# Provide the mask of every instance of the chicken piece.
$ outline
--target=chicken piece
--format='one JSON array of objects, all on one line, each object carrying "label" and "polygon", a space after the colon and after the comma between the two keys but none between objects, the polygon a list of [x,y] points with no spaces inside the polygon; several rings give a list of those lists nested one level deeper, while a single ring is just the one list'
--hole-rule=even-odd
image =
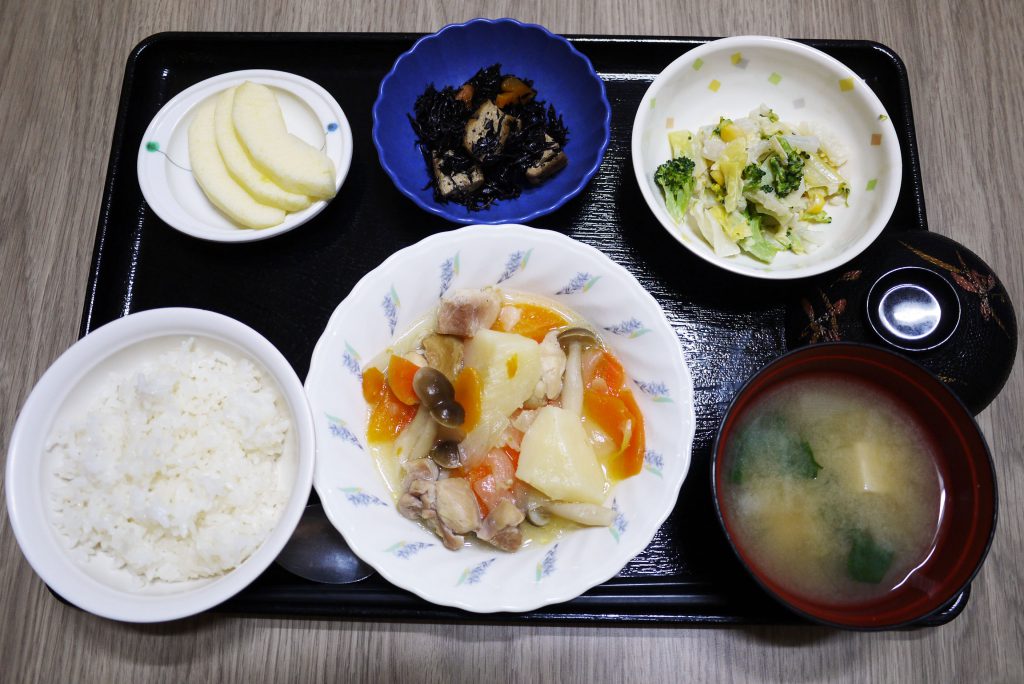
[{"label": "chicken piece", "polygon": [[509,526],[498,531],[489,541],[490,544],[504,551],[511,552],[515,552],[522,546],[523,540],[523,535],[520,527]]},{"label": "chicken piece", "polygon": [[403,466],[406,472],[406,476],[403,482],[403,489],[407,489],[412,482],[416,480],[436,480],[439,472],[437,466],[428,458],[420,458],[405,462]]},{"label": "chicken piece", "polygon": [[538,185],[565,167],[568,162],[568,158],[562,149],[549,135],[545,134],[545,141],[549,147],[542,154],[539,160],[526,170],[526,178],[531,185]]},{"label": "chicken piece", "polygon": [[440,334],[464,337],[472,337],[480,330],[489,328],[494,324],[501,307],[500,295],[496,290],[489,288],[479,290],[469,289],[459,289],[446,294],[439,304],[437,316],[437,330]]},{"label": "chicken piece", "polygon": [[436,481],[438,470],[436,465],[429,459],[416,459],[405,464],[407,474],[403,484],[404,493],[399,497],[398,510],[405,517],[412,520],[421,520],[436,534],[440,537],[447,548],[454,550],[461,548],[465,538],[454,533],[446,520],[439,512],[439,507],[451,515],[451,520],[460,523],[458,512],[453,503],[454,498],[448,486],[441,486],[441,482]]},{"label": "chicken piece", "polygon": [[508,447],[517,452],[520,450],[521,442],[524,432],[509,424],[501,434],[496,446],[500,448]]},{"label": "chicken piece", "polygon": [[522,309],[516,306],[506,305],[501,308],[498,319],[501,325],[501,329],[508,331],[513,330],[520,319],[522,315]]},{"label": "chicken piece", "polygon": [[499,548],[506,551],[516,551],[522,544],[522,534],[519,526],[525,518],[523,513],[511,500],[505,499],[492,509],[477,531],[477,535],[481,540],[486,541]]},{"label": "chicken piece", "polygon": [[436,491],[434,482],[426,480],[413,480],[400,497],[398,503],[398,509],[401,515],[411,520],[417,520],[430,516],[424,514],[432,512],[435,508]]},{"label": "chicken piece", "polygon": [[437,513],[441,520],[454,534],[464,534],[475,531],[480,527],[481,515],[476,497],[468,481],[462,478],[447,478],[436,482],[436,493]]},{"label": "chicken piece", "polygon": [[543,406],[549,400],[553,400],[561,394],[562,388],[562,378],[565,371],[567,358],[559,343],[558,337],[559,331],[554,330],[547,333],[540,346],[542,374],[532,399],[529,403],[531,407]]},{"label": "chicken piece", "polygon": [[432,166],[435,176],[438,190],[442,198],[448,199],[466,196],[476,191],[484,184],[485,178],[479,166],[473,163],[468,172],[462,171],[447,175],[442,169],[442,159],[454,157],[454,153],[450,151],[445,151],[443,157],[436,153],[432,153]]},{"label": "chicken piece", "polygon": [[512,129],[519,123],[516,118],[505,113],[490,101],[484,101],[468,121],[465,131],[463,145],[467,152],[476,160],[484,162],[497,156],[502,152]]},{"label": "chicken piece", "polygon": [[537,415],[537,410],[532,410],[524,409],[513,415],[511,419],[511,425],[516,429],[523,433],[527,431],[532,424]]}]

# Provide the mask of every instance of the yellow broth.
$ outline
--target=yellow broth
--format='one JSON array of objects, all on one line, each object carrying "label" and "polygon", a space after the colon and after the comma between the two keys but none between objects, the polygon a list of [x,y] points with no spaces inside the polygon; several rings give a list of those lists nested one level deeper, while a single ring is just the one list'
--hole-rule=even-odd
[{"label": "yellow broth", "polygon": [[818,602],[835,603],[863,602],[880,596],[908,582],[933,548],[942,515],[943,487],[931,446],[910,412],[891,397],[864,383],[824,375],[791,381],[763,395],[744,411],[730,441],[722,476],[727,514],[736,540],[754,565],[784,589]]}]

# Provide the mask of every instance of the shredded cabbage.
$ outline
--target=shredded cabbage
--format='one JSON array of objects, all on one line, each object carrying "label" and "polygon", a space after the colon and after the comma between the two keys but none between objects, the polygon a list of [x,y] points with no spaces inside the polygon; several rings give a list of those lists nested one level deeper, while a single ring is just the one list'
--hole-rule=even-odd
[{"label": "shredded cabbage", "polygon": [[668,133],[672,158],[686,157],[694,161],[694,190],[683,219],[692,218],[700,234],[719,256],[731,256],[742,252],[762,261],[770,263],[779,251],[791,251],[800,255],[812,250],[827,237],[827,226],[832,220],[825,208],[848,203],[850,187],[839,171],[848,158],[842,144],[820,126],[803,122],[796,126],[781,121],[773,111],[763,104],[744,118],[733,120],[722,117],[717,123],[701,127],[695,132],[679,130]]}]

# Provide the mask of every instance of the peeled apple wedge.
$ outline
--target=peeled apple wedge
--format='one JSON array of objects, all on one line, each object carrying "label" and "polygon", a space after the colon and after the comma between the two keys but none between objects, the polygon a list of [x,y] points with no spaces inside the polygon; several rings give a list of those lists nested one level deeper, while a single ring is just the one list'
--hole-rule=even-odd
[{"label": "peeled apple wedge", "polygon": [[260,204],[240,185],[229,174],[216,143],[215,128],[215,101],[211,100],[200,106],[188,132],[189,156],[194,177],[210,201],[236,223],[249,228],[269,228],[285,221],[285,212],[278,208]]},{"label": "peeled apple wedge", "polygon": [[231,176],[250,193],[258,202],[292,212],[300,211],[308,207],[312,202],[311,198],[305,195],[288,192],[276,184],[256,168],[238,139],[232,119],[234,96],[237,88],[230,88],[222,92],[217,98],[215,118],[215,130],[217,146]]},{"label": "peeled apple wedge", "polygon": [[545,406],[539,410],[534,421],[523,437],[516,473],[517,478],[529,484],[550,498],[561,501],[603,504],[606,492],[606,479],[595,454],[589,443],[579,417],[557,406]]},{"label": "peeled apple wedge", "polygon": [[306,195],[319,199],[327,199],[336,195],[334,166],[330,159],[320,151],[288,132],[277,99],[268,87],[246,81],[235,91],[232,119],[239,139],[258,170],[262,171],[275,183],[289,192]]}]

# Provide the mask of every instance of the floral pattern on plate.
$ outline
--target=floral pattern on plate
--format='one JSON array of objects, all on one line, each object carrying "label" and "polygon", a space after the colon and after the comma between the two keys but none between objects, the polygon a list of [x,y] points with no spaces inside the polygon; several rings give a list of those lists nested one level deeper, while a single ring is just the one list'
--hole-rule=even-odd
[{"label": "floral pattern on plate", "polygon": [[[470,227],[435,235],[392,256],[358,283],[332,316],[314,352],[305,388],[315,415],[336,417],[366,447],[365,435],[368,415],[358,379],[345,355],[361,364],[391,343],[395,335],[437,305],[439,295],[452,289],[491,286],[545,296],[571,307],[604,332],[603,338],[633,378],[645,383],[633,393],[645,417],[648,452],[641,473],[618,484],[612,493],[617,517],[611,526],[575,530],[544,543],[532,543],[515,553],[499,553],[484,543],[473,542],[455,553],[443,548],[431,531],[399,515],[371,453],[332,431],[330,419],[317,423],[318,458],[315,485],[326,511],[355,553],[389,581],[432,602],[476,612],[525,611],[568,600],[612,577],[648,544],[674,506],[689,465],[694,426],[692,382],[677,337],[657,303],[631,275],[600,252],[556,232],[511,225]],[[428,285],[423,287],[423,264],[427,264]]]}]

